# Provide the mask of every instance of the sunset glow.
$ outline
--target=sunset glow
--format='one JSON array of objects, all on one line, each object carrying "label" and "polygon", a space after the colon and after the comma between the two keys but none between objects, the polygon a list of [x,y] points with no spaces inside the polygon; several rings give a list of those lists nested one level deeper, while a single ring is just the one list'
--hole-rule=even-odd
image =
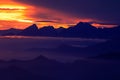
[{"label": "sunset glow", "polygon": [[120,80],[120,8],[120,0],[0,0],[0,80]]},{"label": "sunset glow", "polygon": [[[69,26],[74,24],[74,25],[80,21],[87,22],[92,21],[88,19],[81,19],[74,17],[73,17],[70,15],[62,13],[58,11],[52,10],[44,7],[40,7],[38,8],[34,6],[27,5],[19,3],[17,3],[11,0],[7,0],[7,4],[6,1],[0,1],[0,24],[1,22],[0,27],[0,29],[8,29],[12,27],[15,28],[23,29],[30,25],[35,23],[37,24],[39,28],[45,26],[54,26],[56,28],[63,27],[68,28]],[[50,15],[50,14],[54,14],[55,15]],[[7,23],[9,24],[6,24]]]},{"label": "sunset glow", "polygon": [[[32,20],[28,20],[29,17],[26,16],[28,9],[29,11],[29,6],[27,6],[19,4],[15,3],[17,4],[13,3],[15,4],[4,4],[0,5],[0,21],[1,25],[0,23],[0,29],[7,29],[11,28],[11,26],[15,28],[19,28],[22,29],[27,26],[31,24],[28,24],[34,22]],[[6,24],[7,23],[9,24]]]},{"label": "sunset glow", "polygon": [[26,7],[20,6],[4,5],[1,5],[0,8],[0,14],[1,20],[12,20],[23,19],[24,17],[24,9],[26,9]]},{"label": "sunset glow", "polygon": [[92,26],[94,26],[98,28],[102,28],[100,27],[104,28],[105,27],[106,28],[110,28],[118,26],[116,25],[109,24],[107,25],[108,24],[103,24],[93,23]]},{"label": "sunset glow", "polygon": [[[44,26],[54,26],[56,28],[63,27],[68,28],[70,26],[77,24],[79,22],[100,22],[96,20],[98,19],[87,18],[75,16],[71,14],[62,12],[62,11],[51,9],[52,8],[36,5],[29,4],[18,2],[20,1],[14,0],[1,0],[0,3],[0,29],[4,29],[15,28],[23,29],[29,26],[29,25],[36,24],[37,24],[39,28],[43,27]],[[91,25],[98,27],[105,26],[103,27],[109,26],[107,25],[103,25],[98,23],[94,23]],[[115,25],[108,25],[110,26],[111,27]],[[8,23],[10,24],[5,24]]]},{"label": "sunset glow", "polygon": [[0,5],[0,9],[4,9],[2,10],[7,9],[11,9],[9,10],[13,9],[22,10],[27,8],[23,6],[13,5]]}]

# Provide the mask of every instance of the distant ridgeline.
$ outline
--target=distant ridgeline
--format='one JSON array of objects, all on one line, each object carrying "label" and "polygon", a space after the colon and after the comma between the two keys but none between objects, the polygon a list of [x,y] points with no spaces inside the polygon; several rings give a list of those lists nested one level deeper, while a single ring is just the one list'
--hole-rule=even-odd
[{"label": "distant ridgeline", "polygon": [[88,23],[85,23],[81,22],[76,25],[72,27],[66,28],[68,29],[61,27],[57,29],[56,29],[52,26],[46,26],[42,28],[38,29],[37,25],[35,24],[34,24],[23,30],[15,29],[14,28],[7,30],[2,30],[0,31],[0,35],[4,36],[9,35],[13,35],[28,36],[42,36],[57,37],[75,37],[90,38],[108,38],[106,39],[111,38],[119,38],[120,32],[120,26],[112,28],[102,28],[104,29],[100,28],[97,28]]}]

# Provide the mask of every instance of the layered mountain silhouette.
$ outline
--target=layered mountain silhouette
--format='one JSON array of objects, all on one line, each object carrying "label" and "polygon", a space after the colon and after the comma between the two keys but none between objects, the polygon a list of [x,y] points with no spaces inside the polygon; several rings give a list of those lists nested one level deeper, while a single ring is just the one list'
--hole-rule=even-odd
[{"label": "layered mountain silhouette", "polygon": [[23,30],[21,30],[23,31],[18,34],[18,35],[31,36],[37,36],[38,32],[38,28],[36,24],[34,24],[32,25],[27,28]]},{"label": "layered mountain silhouette", "polygon": [[57,36],[57,33],[56,28],[55,30],[53,26],[47,26],[45,27],[44,27],[38,30],[38,35],[41,36]]},{"label": "layered mountain silhouette", "polygon": [[0,30],[0,35],[4,36],[11,35],[16,35],[21,32],[22,32],[22,30],[13,28],[11,28],[7,30]]},{"label": "layered mountain silhouette", "polygon": [[97,56],[91,58],[100,59],[105,59],[116,60],[120,60],[120,39],[112,39],[114,40],[109,40],[106,42],[94,45],[87,48],[86,47],[86,52],[94,54],[97,54]]},{"label": "layered mountain silhouette", "polygon": [[119,71],[120,73],[120,63],[118,62],[108,62],[108,63],[96,61],[96,58],[94,61],[86,60],[77,60],[69,63],[65,63],[54,60],[52,60],[44,56],[40,56],[36,58],[31,60],[18,61],[14,62],[7,62],[7,61],[0,63],[0,79],[3,80],[102,80],[118,80],[120,79],[119,75],[120,77]]},{"label": "layered mountain silhouette", "polygon": [[107,42],[101,43],[91,46],[90,47],[86,49],[86,51],[93,52],[94,50],[94,53],[104,53],[102,54],[107,53],[115,52],[116,54],[116,52],[119,53],[120,51],[120,39],[114,39],[112,40],[108,40]]},{"label": "layered mountain silhouette", "polygon": [[56,29],[52,26],[46,26],[39,29],[36,24],[34,24],[30,26],[23,30],[19,30],[13,29],[11,31],[11,29],[3,31],[0,31],[0,34],[3,35],[14,35],[29,36],[43,36],[58,37],[76,37],[91,38],[118,38],[120,33],[120,26],[112,28],[97,28],[91,25],[90,23],[81,22],[76,25],[72,27],[66,28],[68,29],[61,27],[57,29]]}]

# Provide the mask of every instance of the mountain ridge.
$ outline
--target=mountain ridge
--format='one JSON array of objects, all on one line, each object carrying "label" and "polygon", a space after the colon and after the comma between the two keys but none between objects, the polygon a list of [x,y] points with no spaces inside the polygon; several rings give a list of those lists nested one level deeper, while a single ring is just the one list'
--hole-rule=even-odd
[{"label": "mountain ridge", "polygon": [[[52,26],[45,26],[41,28],[37,28],[39,27],[35,24],[32,25],[22,30],[18,31],[18,34],[17,32],[13,34],[12,33],[16,30],[12,29],[14,31],[11,32],[11,35],[15,35],[26,36],[41,36],[56,37],[75,37],[90,38],[108,38],[106,39],[111,38],[109,39],[114,38],[118,38],[120,33],[120,26],[112,28],[97,28],[93,26],[89,23],[84,22],[80,22],[74,26],[67,28],[68,29],[61,27],[62,28],[57,28],[57,29]],[[3,34],[6,35],[10,35],[10,33],[9,32],[4,33],[4,31],[3,30],[2,36]],[[11,29],[9,30],[8,31],[12,30]]]}]

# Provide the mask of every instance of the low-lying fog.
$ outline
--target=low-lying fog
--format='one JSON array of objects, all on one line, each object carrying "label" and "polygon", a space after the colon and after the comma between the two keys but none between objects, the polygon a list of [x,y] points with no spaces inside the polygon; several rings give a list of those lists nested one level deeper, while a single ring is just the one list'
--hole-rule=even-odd
[{"label": "low-lying fog", "polygon": [[[0,39],[0,59],[8,60],[13,59],[31,59],[36,57],[40,55],[43,55],[48,57],[51,58],[59,60],[67,61],[72,60],[74,60],[78,58],[88,57],[89,56],[93,54],[87,54],[82,52],[82,48],[83,50],[84,48],[92,46],[99,43],[105,42],[107,40],[99,39],[91,39],[75,38],[62,38],[46,37],[32,37],[16,36],[1,36]],[[80,50],[80,51],[77,50],[81,49]]]}]

